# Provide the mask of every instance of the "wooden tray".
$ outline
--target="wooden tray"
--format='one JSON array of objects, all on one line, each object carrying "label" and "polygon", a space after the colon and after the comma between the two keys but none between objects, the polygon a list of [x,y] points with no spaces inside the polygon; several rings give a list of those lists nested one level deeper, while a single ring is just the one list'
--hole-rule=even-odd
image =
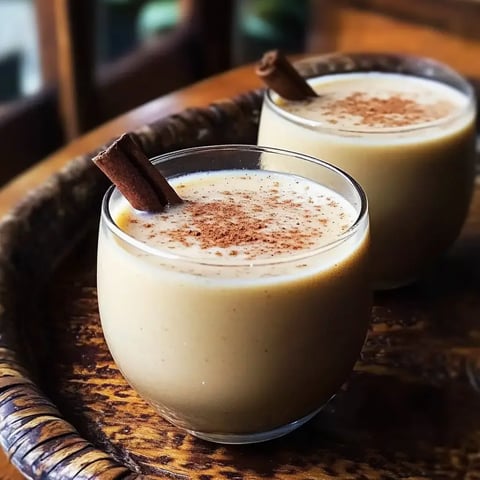
[{"label": "wooden tray", "polygon": [[[95,280],[96,229],[99,217],[100,200],[108,184],[87,156],[72,160],[65,169],[28,197],[0,224],[0,441],[16,466],[30,478],[55,479],[131,479],[148,478],[183,479],[379,479],[480,479],[480,343],[480,185],[476,189],[472,211],[462,235],[450,253],[437,263],[436,268],[412,287],[376,296],[369,337],[355,371],[343,389],[318,417],[291,435],[268,443],[246,446],[221,446],[197,440],[162,420],[125,382],[110,357],[102,335],[97,312]],[[255,143],[261,94],[260,90],[201,109],[193,109],[136,132],[150,155],[192,145],[215,143]]]}]

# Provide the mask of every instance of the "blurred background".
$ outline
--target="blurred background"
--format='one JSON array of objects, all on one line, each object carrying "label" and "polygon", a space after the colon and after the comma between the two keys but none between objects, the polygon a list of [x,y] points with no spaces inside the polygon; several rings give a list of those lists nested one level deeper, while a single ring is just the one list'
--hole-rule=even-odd
[{"label": "blurred background", "polygon": [[[98,67],[111,63],[130,53],[143,43],[154,40],[158,37],[165,37],[181,23],[181,2],[174,0],[96,0],[96,23],[89,26],[91,30],[95,30],[95,56]],[[39,34],[39,28],[36,5],[41,3],[34,0],[0,0],[0,101],[6,101],[37,92],[42,88],[42,56]],[[308,1],[248,0],[235,2],[236,13],[232,27],[232,65],[254,60],[265,49],[277,44],[291,51],[302,51],[304,44],[303,40],[308,22]]]},{"label": "blurred background", "polygon": [[11,158],[11,174],[38,160],[67,142],[103,122],[154,98],[227,69],[258,60],[265,50],[281,47],[286,53],[317,53],[331,51],[392,51],[429,56],[448,63],[477,83],[480,76],[480,0],[4,0],[0,0],[0,138],[3,154]]}]

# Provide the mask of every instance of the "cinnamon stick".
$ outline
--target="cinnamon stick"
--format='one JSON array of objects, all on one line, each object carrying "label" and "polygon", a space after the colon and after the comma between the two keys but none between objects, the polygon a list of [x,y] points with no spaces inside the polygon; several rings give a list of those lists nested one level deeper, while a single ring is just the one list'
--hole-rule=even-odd
[{"label": "cinnamon stick", "polygon": [[182,200],[164,177],[151,162],[139,144],[131,133],[126,133],[116,140],[104,151],[94,157],[93,161],[116,186],[134,208],[138,210],[152,212],[160,212],[168,205],[180,204]]},{"label": "cinnamon stick", "polygon": [[255,71],[257,75],[263,80],[266,85],[277,93],[282,97],[288,100],[303,100],[308,98],[318,96],[312,88],[282,53],[278,50],[272,50],[265,53],[257,65]]}]

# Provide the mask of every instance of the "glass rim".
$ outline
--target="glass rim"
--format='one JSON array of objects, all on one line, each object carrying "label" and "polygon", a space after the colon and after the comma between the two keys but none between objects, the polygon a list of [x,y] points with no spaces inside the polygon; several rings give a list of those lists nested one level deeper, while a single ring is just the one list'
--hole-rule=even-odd
[{"label": "glass rim", "polygon": [[[303,58],[294,62],[294,66],[298,67],[318,64],[333,58],[341,58],[350,59],[363,56],[384,58],[409,60],[429,65],[447,74],[461,86],[462,90],[439,80],[434,77],[422,76],[414,73],[389,71],[372,68],[371,72],[399,74],[437,82],[450,87],[465,95],[467,101],[465,106],[458,111],[445,117],[411,126],[403,126],[378,129],[352,128],[344,128],[326,124],[316,120],[307,119],[287,111],[274,102],[273,95],[278,95],[270,88],[266,88],[264,97],[267,105],[276,113],[291,122],[308,128],[335,134],[363,134],[371,136],[380,136],[398,133],[406,133],[426,130],[456,121],[470,112],[474,114],[476,106],[476,97],[474,88],[467,78],[447,64],[427,56],[418,56],[411,54],[407,54],[372,52],[336,52],[315,55]],[[364,70],[356,70],[352,68],[337,72],[333,70],[323,73],[312,74],[306,77],[308,82],[324,76],[332,76],[338,74],[361,73],[369,73]]]},{"label": "glass rim", "polygon": [[[142,252],[165,260],[176,261],[198,265],[216,267],[250,267],[279,265],[302,260],[325,252],[341,244],[353,236],[360,228],[368,214],[368,200],[365,192],[359,183],[349,174],[325,161],[308,155],[279,148],[245,144],[218,144],[184,148],[152,157],[151,161],[155,166],[181,157],[208,151],[237,151],[241,150],[250,152],[265,153],[295,157],[312,163],[320,167],[325,168],[342,178],[359,197],[360,207],[357,216],[348,229],[341,233],[336,239],[312,249],[305,250],[297,254],[285,255],[279,258],[247,259],[240,261],[232,261],[226,262],[219,258],[205,257],[196,257],[174,253],[166,249],[151,246],[135,238],[120,228],[113,219],[110,209],[110,201],[114,193],[118,193],[126,201],[115,185],[111,185],[104,194],[101,206],[101,217],[110,232],[130,246]],[[274,170],[264,170],[280,173],[290,173]],[[316,183],[321,184],[313,179],[307,179]],[[294,173],[292,175],[303,176]]]}]

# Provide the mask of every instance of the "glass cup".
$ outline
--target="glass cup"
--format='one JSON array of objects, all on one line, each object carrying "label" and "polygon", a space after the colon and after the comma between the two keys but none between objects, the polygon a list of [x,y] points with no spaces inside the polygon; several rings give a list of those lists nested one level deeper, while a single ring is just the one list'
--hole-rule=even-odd
[{"label": "glass cup", "polygon": [[[474,173],[476,103],[471,85],[460,75],[447,66],[430,59],[403,55],[355,53],[322,55],[297,62],[296,67],[320,93],[321,101],[329,100],[343,88],[343,101],[315,116],[311,110],[319,109],[318,104],[310,105],[306,102],[287,102],[270,90],[266,90],[260,120],[258,144],[302,152],[322,159],[337,166],[355,178],[364,189],[368,197],[372,240],[372,275],[375,289],[387,289],[401,286],[416,280],[457,238],[466,217],[473,191]],[[420,118],[422,103],[436,96],[439,101],[428,117]],[[370,104],[358,91],[364,88],[381,89],[370,93]],[[399,99],[398,93],[409,96],[410,102]],[[358,108],[363,108],[363,117],[355,115]],[[385,109],[398,112],[385,117]],[[445,109],[447,99],[453,106],[451,110]],[[393,84],[395,93],[390,94],[388,90]],[[381,118],[389,120],[377,124]]]},{"label": "glass cup", "polygon": [[[203,439],[223,443],[251,443],[272,439],[292,431],[314,416],[329,400],[347,379],[363,345],[370,319],[371,291],[368,274],[369,224],[366,198],[360,186],[350,177],[335,167],[304,155],[275,149],[244,145],[221,145],[180,150],[153,159],[154,165],[170,180],[192,174],[206,176],[220,170],[223,189],[239,173],[269,170],[272,163],[281,165],[275,171],[317,186],[315,182],[295,175],[308,166],[322,185],[342,197],[353,213],[353,223],[333,240],[302,252],[294,248],[279,257],[256,259],[254,255],[206,257],[199,251],[187,254],[149,245],[129,235],[118,224],[125,210],[133,211],[118,190],[112,187],[106,194],[102,205],[98,249],[97,283],[100,317],[106,341],[116,363],[127,381],[170,422]],[[137,212],[140,217],[152,223],[173,214],[178,207],[172,207],[159,217]]]}]

